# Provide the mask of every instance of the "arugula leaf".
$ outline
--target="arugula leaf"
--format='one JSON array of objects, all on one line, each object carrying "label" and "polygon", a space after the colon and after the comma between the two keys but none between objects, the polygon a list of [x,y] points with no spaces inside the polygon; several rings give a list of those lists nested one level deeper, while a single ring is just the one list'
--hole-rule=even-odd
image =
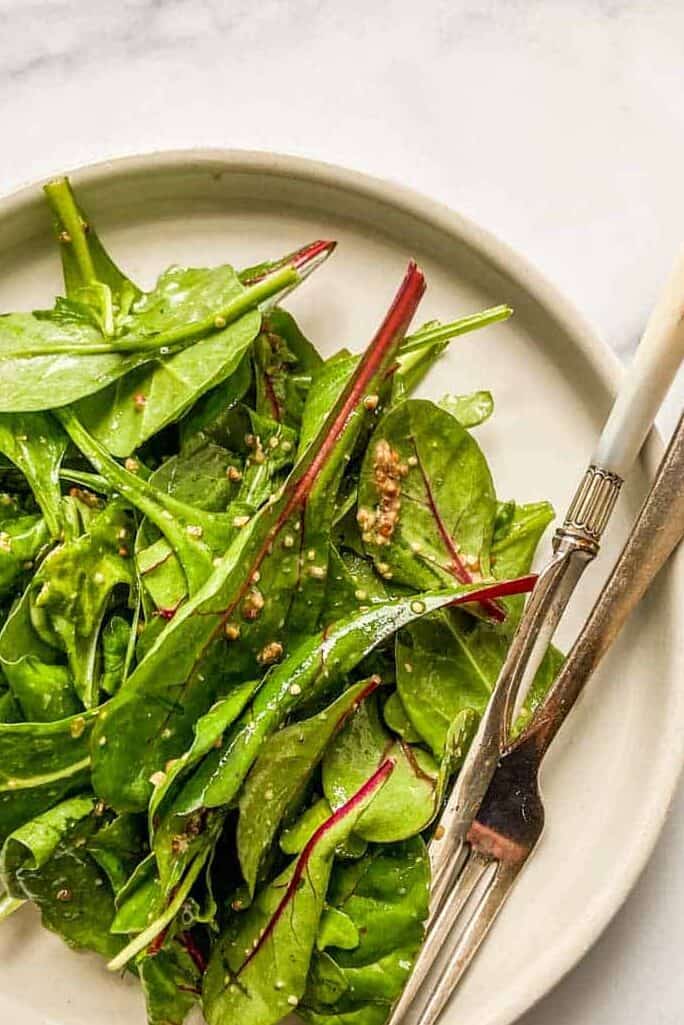
[{"label": "arugula leaf", "polygon": [[392,761],[386,761],[352,798],[318,829],[294,864],[258,895],[254,903],[221,938],[212,953],[203,985],[202,1005],[209,1025],[219,1025],[226,1021],[240,1021],[242,1025],[271,1025],[293,1010],[303,995],[336,847],[354,828],[367,804],[380,791],[392,773]]},{"label": "arugula leaf", "polygon": [[33,562],[49,542],[50,535],[45,519],[36,513],[4,520],[0,518],[0,597],[10,594],[24,579],[27,573],[33,566]]},{"label": "arugula leaf", "polygon": [[[0,413],[0,449],[25,476],[41,509],[51,536],[58,537],[62,531],[61,496],[59,472],[66,449],[68,439],[54,418],[47,413]],[[0,317],[0,337],[2,332],[2,321]]]},{"label": "arugula leaf", "polygon": [[430,880],[427,852],[421,838],[417,837],[405,842],[387,845],[374,845],[360,862],[335,864],[327,896],[328,905],[346,921],[345,938],[358,937],[357,942],[328,942],[320,930],[306,991],[298,1012],[304,1020],[319,1025],[336,1025],[340,1022],[383,1023],[404,986],[423,939],[424,922],[427,918]]},{"label": "arugula leaf", "polygon": [[355,685],[345,692],[333,703],[311,719],[294,723],[271,736],[264,745],[241,791],[239,803],[240,813],[236,839],[241,868],[250,893],[253,894],[260,867],[288,811],[298,806],[314,771],[331,740],[357,708],[380,685],[375,678]]},{"label": "arugula leaf", "polygon": [[34,586],[32,579],[21,597],[12,609],[0,631],[0,668],[26,719],[38,722],[45,722],[62,719],[75,713],[82,708],[75,690],[72,677],[62,652],[44,640],[36,630],[32,618],[32,605]]},{"label": "arugula leaf", "polygon": [[43,561],[33,579],[31,617],[33,625],[43,641],[66,654],[76,692],[87,709],[96,705],[99,699],[100,669],[99,660],[101,627],[114,590],[120,586],[130,589],[133,583],[132,569],[127,546],[121,541],[131,535],[131,522],[127,509],[121,502],[112,501],[91,520],[87,533],[53,549]]}]

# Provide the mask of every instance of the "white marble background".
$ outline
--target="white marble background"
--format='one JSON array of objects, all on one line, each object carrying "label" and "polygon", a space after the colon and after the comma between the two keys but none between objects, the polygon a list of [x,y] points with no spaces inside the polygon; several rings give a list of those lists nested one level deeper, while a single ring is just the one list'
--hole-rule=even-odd
[{"label": "white marble background", "polygon": [[[656,291],[684,237],[684,10],[682,0],[407,0],[374,3],[365,0],[121,0],[0,0],[0,190],[85,162],[136,151],[202,145],[271,149],[317,157],[402,181],[464,212],[522,251],[559,285],[623,357],[633,348]],[[527,1025],[678,1025],[684,1018],[684,795],[680,795],[651,867],[600,942],[569,977],[522,1021]],[[669,399],[665,425],[673,426],[684,399],[683,377]]]}]

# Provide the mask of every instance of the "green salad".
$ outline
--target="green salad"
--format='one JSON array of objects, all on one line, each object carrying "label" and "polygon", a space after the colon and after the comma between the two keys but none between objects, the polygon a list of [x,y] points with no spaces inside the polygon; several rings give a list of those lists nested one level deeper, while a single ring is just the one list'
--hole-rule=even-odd
[{"label": "green salad", "polygon": [[[96,951],[113,971],[137,974],[152,1025],[179,1025],[197,1003],[209,1025],[271,1025],[292,1012],[314,1025],[383,1025],[408,976],[422,939],[430,883],[427,847],[446,793],[474,734],[534,577],[529,572],[535,549],[554,512],[547,502],[501,501],[474,431],[494,410],[490,393],[448,394],[439,402],[411,396],[452,339],[510,316],[507,306],[410,329],[426,282],[412,262],[389,310],[362,355],[344,348],[325,359],[281,302],[333,253],[334,243],[318,241],[276,260],[243,269],[169,267],[146,292],[115,266],[65,179],[45,188],[61,257],[65,294],[49,309],[0,316],[0,919],[33,902],[47,927],[75,949]],[[522,714],[529,715],[558,669],[559,654],[547,653]],[[323,309],[334,282],[334,262],[311,279]]]}]

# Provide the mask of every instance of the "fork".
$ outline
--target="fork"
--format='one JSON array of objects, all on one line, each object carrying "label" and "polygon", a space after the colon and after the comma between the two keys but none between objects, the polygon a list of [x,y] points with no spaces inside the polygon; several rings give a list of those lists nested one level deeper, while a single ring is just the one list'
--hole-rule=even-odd
[{"label": "fork", "polygon": [[[457,880],[435,918],[430,935],[431,946],[444,950],[439,960],[447,962],[435,988],[429,992],[429,977],[425,977],[412,1001],[410,1013],[401,1019],[406,1025],[434,1025],[494,921],[541,836],[544,824],[544,810],[538,783],[539,770],[547,750],[599,662],[684,534],[684,420],[682,416],[655,480],[621,554],[555,682],[527,728],[505,749],[467,836],[464,853]],[[453,926],[486,875],[485,883],[472,914],[466,920],[454,946],[445,946]],[[396,1012],[405,1013],[399,1005]]]},{"label": "fork", "polygon": [[[599,551],[600,540],[618,497],[624,476],[634,460],[684,356],[684,257],[682,253],[652,313],[640,345],[601,436],[593,458],[572,501],[563,526],[555,532],[553,557],[542,571],[522,617],[484,715],[441,818],[430,848],[432,887],[426,940],[411,977],[387,1025],[409,1024],[405,1014],[440,954],[444,961],[444,946],[452,925],[477,887],[487,866],[492,874],[491,858],[475,850],[466,858],[472,832],[502,756],[507,750],[512,724],[521,694],[534,675],[584,569]],[[511,887],[510,869],[497,868],[489,895],[490,901]],[[499,788],[504,787],[503,774],[499,774]]]}]

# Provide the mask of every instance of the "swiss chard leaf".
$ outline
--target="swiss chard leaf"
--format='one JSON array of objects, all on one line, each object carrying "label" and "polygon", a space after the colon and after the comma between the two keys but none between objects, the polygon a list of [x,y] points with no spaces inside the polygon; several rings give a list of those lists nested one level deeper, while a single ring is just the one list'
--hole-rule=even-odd
[{"label": "swiss chard leaf", "polygon": [[314,771],[331,740],[357,708],[379,685],[376,680],[359,683],[345,691],[342,696],[313,718],[293,724],[277,732],[266,741],[240,793],[237,844],[242,872],[249,889],[253,894],[260,868],[287,814],[300,803]]},{"label": "swiss chard leaf", "polygon": [[213,950],[203,985],[202,1005],[209,1025],[219,1025],[226,1021],[240,1021],[241,1025],[272,1025],[294,1009],[303,995],[336,847],[353,829],[368,802],[379,792],[392,772],[392,762],[387,760],[353,797],[318,829],[294,864],[258,895],[251,907],[237,918]]},{"label": "swiss chard leaf", "polygon": [[182,935],[169,941],[153,956],[144,958],[137,967],[145,996],[148,1025],[181,1025],[197,1001],[201,991],[202,966],[188,949],[189,939]]},{"label": "swiss chard leaf", "polygon": [[493,484],[487,463],[477,443],[453,416],[426,400],[405,400],[395,407],[378,423],[365,456],[360,479],[358,517],[365,545],[381,575],[403,584],[421,588],[443,585],[455,577],[464,582],[490,575],[490,550],[496,506]]},{"label": "swiss chard leaf", "polygon": [[[314,956],[307,987],[299,1012],[303,1019],[321,1025],[337,1025],[341,1022],[357,1022],[361,1025],[384,1022],[406,981],[422,941],[425,921],[427,917],[430,880],[428,858],[424,843],[419,837],[402,843],[372,846],[366,856],[357,863],[337,863],[333,870],[327,897],[328,905],[346,919],[345,937],[357,937],[357,943],[328,942],[319,932],[318,952]],[[324,954],[321,938],[328,949]]]},{"label": "swiss chard leaf", "polygon": [[376,698],[372,698],[363,704],[328,748],[323,761],[323,790],[333,809],[343,804],[387,756],[396,762],[392,777],[358,822],[355,832],[366,840],[386,843],[405,839],[421,832],[431,821],[436,811],[438,766],[427,752],[395,738],[384,728]]},{"label": "swiss chard leaf", "polygon": [[[456,610],[423,619],[400,633],[396,645],[397,687],[404,708],[413,726],[438,757],[443,756],[450,727],[460,715],[470,711],[479,717],[484,710],[506,655],[521,607],[521,599],[509,599],[509,620],[504,624],[496,625],[475,620]],[[528,572],[540,537],[553,516],[553,510],[546,502],[527,506],[518,506],[505,531],[493,544],[491,558],[493,571],[500,579]],[[546,690],[560,667],[561,656],[551,648],[539,669],[529,699],[528,712]]]}]

